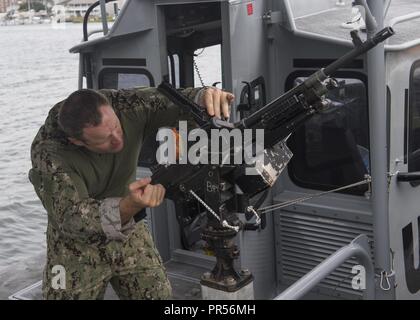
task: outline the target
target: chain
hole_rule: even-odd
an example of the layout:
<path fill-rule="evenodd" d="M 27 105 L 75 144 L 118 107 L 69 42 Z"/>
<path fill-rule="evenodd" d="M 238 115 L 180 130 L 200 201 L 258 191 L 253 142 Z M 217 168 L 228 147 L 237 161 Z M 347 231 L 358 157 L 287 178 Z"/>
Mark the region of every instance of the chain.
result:
<path fill-rule="evenodd" d="M 212 208 L 207 205 L 194 191 L 190 190 L 189 192 L 212 214 L 219 222 L 221 221 L 220 217 L 214 212 Z"/>
<path fill-rule="evenodd" d="M 189 193 L 195 197 L 197 201 L 199 201 L 207 210 L 209 212 L 221 223 L 223 227 L 231 229 L 237 232 L 239 232 L 239 227 L 230 225 L 226 220 L 221 221 L 221 219 L 212 208 L 205 203 L 194 191 L 190 190 L 189 189 Z"/>
<path fill-rule="evenodd" d="M 206 86 L 205 85 L 200 72 L 197 64 L 195 58 L 193 61 L 194 68 L 200 81 L 202 87 Z"/>
<path fill-rule="evenodd" d="M 257 212 L 256 211 L 253 206 L 248 206 L 247 209 L 248 212 L 252 212 L 256 218 L 255 224 L 259 226 L 261 223 L 261 219 Z"/>
<path fill-rule="evenodd" d="M 292 200 L 258 209 L 259 213 L 265 213 L 280 209 L 291 205 L 296 204 L 327 194 L 351 188 L 361 185 L 368 184 L 370 188 L 371 178 L 369 175 L 366 175 L 364 180 L 338 188 L 322 192 L 308 196 Z M 221 222 L 222 226 L 236 231 L 237 232 L 239 231 L 239 227 L 230 225 L 226 220 L 221 221 L 221 219 L 212 208 L 205 203 L 194 191 L 190 190 L 189 193 L 195 197 L 207 210 L 209 212 L 220 222 Z M 256 223 L 258 226 L 261 222 L 260 216 L 257 211 L 252 206 L 248 206 L 247 210 L 255 215 L 256 219 Z M 388 275 L 389 274 L 385 275 L 388 277 L 392 276 L 392 274 Z"/>
<path fill-rule="evenodd" d="M 347 189 L 361 185 L 368 184 L 370 185 L 371 181 L 371 177 L 368 174 L 364 180 L 348 185 L 331 190 L 322 192 L 320 193 L 314 194 L 304 197 L 295 199 L 278 204 L 273 205 L 262 208 L 258 210 L 260 213 L 263 212 L 265 213 L 280 209 L 291 205 L 300 203 L 313 198 L 322 196 L 323 195 L 343 190 Z"/>
<path fill-rule="evenodd" d="M 222 222 L 222 226 L 226 228 L 228 228 L 235 231 L 235 232 L 239 232 L 239 227 L 237 226 L 233 226 L 229 224 L 226 220 L 223 220 Z"/>

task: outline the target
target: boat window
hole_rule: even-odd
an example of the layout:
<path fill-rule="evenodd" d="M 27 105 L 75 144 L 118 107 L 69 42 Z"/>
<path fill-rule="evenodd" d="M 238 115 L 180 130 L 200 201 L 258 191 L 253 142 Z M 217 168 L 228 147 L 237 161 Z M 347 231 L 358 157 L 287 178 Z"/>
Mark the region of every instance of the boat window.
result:
<path fill-rule="evenodd" d="M 216 45 L 207 47 L 195 50 L 194 55 L 194 87 L 200 87 L 204 85 L 209 86 L 222 82 L 221 49 L 221 45 Z M 224 87 L 220 84 L 216 85 L 220 88 Z"/>
<path fill-rule="evenodd" d="M 368 107 L 366 81 L 365 77 L 361 74 L 353 72 L 340 72 L 335 76 L 340 86 L 329 92 L 325 97 L 330 100 L 330 107 L 315 115 L 293 134 L 289 140 L 289 144 L 294 155 L 289 166 L 289 176 L 295 184 L 302 187 L 320 190 L 329 190 L 363 180 L 364 176 L 370 172 L 369 133 L 368 118 Z M 305 80 L 310 73 L 294 74 L 288 81 L 289 89 Z M 342 191 L 344 193 L 362 195 L 367 189 L 366 184 L 358 187 Z"/>
<path fill-rule="evenodd" d="M 154 86 L 152 77 L 150 73 L 143 69 L 131 69 L 109 68 L 105 68 L 107 69 L 102 69 L 99 75 L 99 89 L 127 89 L 136 87 L 147 86 Z"/>
<path fill-rule="evenodd" d="M 179 56 L 178 54 L 168 55 L 168 61 L 169 77 L 169 81 L 175 88 L 179 88 L 180 86 L 180 65 Z"/>
<path fill-rule="evenodd" d="M 410 83 L 409 106 L 409 127 L 408 132 L 408 172 L 420 171 L 420 61 L 416 61 L 413 65 L 410 76 Z"/>

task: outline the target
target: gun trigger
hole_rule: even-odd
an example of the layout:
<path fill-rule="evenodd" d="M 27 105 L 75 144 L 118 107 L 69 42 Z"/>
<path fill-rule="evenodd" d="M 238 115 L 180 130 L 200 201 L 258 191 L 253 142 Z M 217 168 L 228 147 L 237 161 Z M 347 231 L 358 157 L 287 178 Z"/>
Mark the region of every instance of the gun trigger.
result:
<path fill-rule="evenodd" d="M 220 119 L 216 117 L 212 117 L 211 120 L 211 121 L 213 128 L 217 128 L 218 129 L 222 128 L 233 129 L 235 128 L 233 123 L 228 122 L 225 120 Z"/>
<path fill-rule="evenodd" d="M 352 40 L 353 43 L 355 47 L 358 47 L 362 45 L 363 43 L 361 39 L 358 34 L 358 30 L 352 30 L 350 33 Z"/>

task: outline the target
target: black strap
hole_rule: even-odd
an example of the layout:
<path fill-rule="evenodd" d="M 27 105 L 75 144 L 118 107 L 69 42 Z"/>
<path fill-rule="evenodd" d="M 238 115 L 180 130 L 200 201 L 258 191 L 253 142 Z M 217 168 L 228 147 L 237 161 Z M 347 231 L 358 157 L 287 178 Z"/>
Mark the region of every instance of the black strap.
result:
<path fill-rule="evenodd" d="M 134 220 L 136 223 L 142 220 L 147 217 L 146 209 L 142 209 L 142 210 L 135 214 L 134 216 Z"/>

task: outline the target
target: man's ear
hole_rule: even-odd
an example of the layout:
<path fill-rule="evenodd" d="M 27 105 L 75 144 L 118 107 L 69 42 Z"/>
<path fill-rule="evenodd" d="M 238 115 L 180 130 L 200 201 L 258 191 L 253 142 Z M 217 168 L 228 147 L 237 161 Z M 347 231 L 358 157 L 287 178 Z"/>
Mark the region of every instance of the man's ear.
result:
<path fill-rule="evenodd" d="M 68 137 L 68 139 L 71 143 L 76 145 L 79 146 L 83 146 L 86 144 L 82 141 L 74 138 Z"/>

